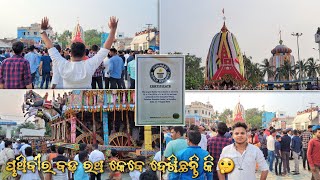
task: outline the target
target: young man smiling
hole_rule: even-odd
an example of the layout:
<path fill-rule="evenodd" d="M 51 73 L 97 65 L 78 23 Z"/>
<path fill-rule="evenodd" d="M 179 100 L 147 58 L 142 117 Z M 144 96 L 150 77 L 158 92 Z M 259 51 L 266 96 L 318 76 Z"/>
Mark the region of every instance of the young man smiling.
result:
<path fill-rule="evenodd" d="M 256 164 L 257 162 L 261 171 L 261 175 L 260 180 L 266 180 L 268 173 L 268 166 L 263 154 L 261 150 L 257 147 L 251 144 L 247 143 L 247 124 L 239 122 L 233 126 L 233 138 L 235 141 L 235 143 L 224 147 L 220 156 L 220 160 L 223 158 L 229 158 L 233 160 L 235 165 L 234 170 L 228 174 L 228 179 L 237 179 L 256 180 L 255 170 L 256 168 Z M 219 166 L 217 168 L 219 180 L 225 180 L 225 175 L 220 173 Z"/>

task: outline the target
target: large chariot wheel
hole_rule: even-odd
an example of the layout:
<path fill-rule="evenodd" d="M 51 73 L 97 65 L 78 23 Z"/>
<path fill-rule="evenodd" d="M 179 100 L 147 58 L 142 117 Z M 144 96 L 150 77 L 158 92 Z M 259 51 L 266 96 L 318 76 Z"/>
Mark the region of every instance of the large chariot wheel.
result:
<path fill-rule="evenodd" d="M 78 144 L 80 143 L 93 144 L 93 137 L 91 133 L 84 133 L 82 134 L 76 138 L 76 143 Z M 104 142 L 101 136 L 97 134 L 96 135 L 96 140 L 98 144 L 103 144 Z"/>
<path fill-rule="evenodd" d="M 128 134 L 123 132 L 116 132 L 118 133 L 114 133 L 109 136 L 109 144 L 110 146 L 125 147 L 127 146 L 136 147 L 137 145 L 135 141 L 132 137 L 128 137 Z M 129 152 L 118 152 L 118 158 L 120 159 L 124 159 L 128 158 L 129 154 Z"/>

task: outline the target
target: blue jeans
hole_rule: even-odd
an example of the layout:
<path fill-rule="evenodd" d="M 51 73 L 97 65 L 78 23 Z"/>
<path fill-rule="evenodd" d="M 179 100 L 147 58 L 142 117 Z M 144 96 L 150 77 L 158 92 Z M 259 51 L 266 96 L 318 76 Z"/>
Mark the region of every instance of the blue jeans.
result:
<path fill-rule="evenodd" d="M 275 156 L 274 151 L 269 151 L 268 149 L 268 155 L 269 169 L 271 172 L 273 169 L 273 163 Z"/>
<path fill-rule="evenodd" d="M 50 80 L 50 72 L 42 72 L 42 79 L 40 87 L 42 90 L 44 83 L 45 82 L 46 82 L 45 89 L 48 89 L 48 85 Z"/>

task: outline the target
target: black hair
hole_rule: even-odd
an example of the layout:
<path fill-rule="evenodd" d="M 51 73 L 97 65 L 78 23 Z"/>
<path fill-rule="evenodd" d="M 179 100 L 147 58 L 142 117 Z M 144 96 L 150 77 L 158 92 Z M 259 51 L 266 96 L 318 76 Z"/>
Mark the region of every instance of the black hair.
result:
<path fill-rule="evenodd" d="M 53 146 L 50 146 L 51 152 L 56 152 L 56 148 L 55 145 L 51 145 Z"/>
<path fill-rule="evenodd" d="M 95 52 L 97 52 L 99 48 L 97 45 L 92 45 L 91 50 Z"/>
<path fill-rule="evenodd" d="M 71 49 L 71 55 L 75 58 L 82 58 L 85 54 L 85 49 L 86 49 L 84 44 L 80 42 L 74 42 L 73 44 L 72 42 Z"/>
<path fill-rule="evenodd" d="M 280 135 L 276 135 L 276 139 L 281 138 L 281 136 Z"/>
<path fill-rule="evenodd" d="M 25 150 L 25 155 L 28 156 L 32 156 L 32 148 L 30 147 L 26 147 Z"/>
<path fill-rule="evenodd" d="M 241 122 L 237 122 L 237 123 L 233 125 L 233 130 L 236 128 L 241 127 L 245 129 L 246 131 L 247 129 L 247 125 L 246 124 Z"/>
<path fill-rule="evenodd" d="M 48 53 L 48 49 L 44 49 L 44 52 L 47 53 Z"/>
<path fill-rule="evenodd" d="M 130 54 L 131 52 L 130 48 L 129 50 L 128 48 L 125 52 L 127 53 L 125 54 Z"/>
<path fill-rule="evenodd" d="M 19 55 L 23 52 L 24 46 L 25 45 L 21 42 L 20 41 L 13 43 L 12 48 L 13 52 L 17 55 Z"/>
<path fill-rule="evenodd" d="M 293 134 L 296 135 L 298 134 L 298 131 L 297 130 L 293 130 Z"/>
<path fill-rule="evenodd" d="M 146 161 L 146 157 L 144 156 L 136 156 L 138 157 L 134 160 L 139 161 L 145 162 Z"/>
<path fill-rule="evenodd" d="M 117 50 L 115 48 L 111 48 L 110 51 L 110 52 L 117 53 Z"/>
<path fill-rule="evenodd" d="M 270 132 L 270 134 L 275 133 L 277 131 L 274 129 L 273 128 Z"/>
<path fill-rule="evenodd" d="M 270 131 L 275 128 L 271 126 L 269 128 Z"/>
<path fill-rule="evenodd" d="M 217 126 L 219 135 L 223 136 L 226 132 L 228 132 L 229 129 L 228 128 L 226 124 L 226 123 L 223 122 L 219 122 Z"/>
<path fill-rule="evenodd" d="M 111 149 L 111 154 L 114 158 L 117 154 L 117 150 L 115 149 Z"/>
<path fill-rule="evenodd" d="M 81 151 L 79 154 L 79 160 L 80 162 L 84 162 L 85 159 L 88 155 L 87 151 Z"/>
<path fill-rule="evenodd" d="M 148 48 L 148 50 L 150 50 L 154 51 L 154 49 L 152 48 Z"/>
<path fill-rule="evenodd" d="M 31 45 L 29 48 L 30 51 L 34 51 L 35 47 L 34 45 Z"/>
<path fill-rule="evenodd" d="M 63 154 L 65 149 L 64 147 L 60 146 L 58 148 L 58 154 Z"/>
<path fill-rule="evenodd" d="M 199 131 L 195 131 L 191 130 L 192 131 L 188 131 L 188 138 L 191 143 L 195 145 L 198 145 L 200 143 L 201 139 L 201 133 Z"/>
<path fill-rule="evenodd" d="M 12 141 L 8 140 L 6 141 L 5 142 L 5 147 L 8 148 L 11 144 L 12 146 Z"/>
<path fill-rule="evenodd" d="M 148 170 L 142 173 L 141 174 L 139 178 L 139 180 L 158 180 L 158 178 L 156 174 L 157 173 L 150 170 Z"/>
<path fill-rule="evenodd" d="M 199 129 L 199 127 L 195 125 L 191 124 L 193 125 L 190 125 L 189 130 L 191 130 L 198 131 Z"/>
<path fill-rule="evenodd" d="M 173 129 L 175 132 L 179 132 L 182 137 L 184 133 L 184 128 L 181 126 L 174 126 Z"/>
<path fill-rule="evenodd" d="M 89 49 L 86 49 L 85 52 L 86 56 L 88 56 L 90 52 Z"/>
<path fill-rule="evenodd" d="M 61 50 L 61 46 L 59 44 L 55 44 L 54 46 L 58 51 L 60 54 Z"/>
<path fill-rule="evenodd" d="M 93 144 L 93 146 L 95 149 L 99 149 L 97 148 L 99 147 L 97 143 Z"/>
<path fill-rule="evenodd" d="M 314 126 L 312 125 L 308 125 L 308 129 L 312 128 Z"/>
<path fill-rule="evenodd" d="M 86 149 L 87 145 L 88 144 L 82 143 L 79 145 L 79 151 L 84 151 Z"/>

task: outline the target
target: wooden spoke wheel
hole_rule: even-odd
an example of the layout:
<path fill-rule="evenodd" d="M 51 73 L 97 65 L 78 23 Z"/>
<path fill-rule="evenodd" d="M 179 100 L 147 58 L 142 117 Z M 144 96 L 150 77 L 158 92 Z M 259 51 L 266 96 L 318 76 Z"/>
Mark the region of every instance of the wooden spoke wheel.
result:
<path fill-rule="evenodd" d="M 83 143 L 89 144 L 93 144 L 93 137 L 91 133 L 84 133 L 82 134 L 76 138 L 76 144 Z M 104 142 L 102 138 L 100 137 L 102 136 L 96 135 L 96 140 L 98 144 L 103 144 Z"/>
<path fill-rule="evenodd" d="M 125 147 L 127 146 L 136 147 L 137 145 L 133 138 L 132 137 L 128 137 L 128 134 L 123 132 L 116 132 L 118 133 L 114 133 L 109 136 L 109 144 L 110 146 Z M 118 152 L 119 158 L 120 159 L 124 159 L 128 156 L 128 152 Z"/>

